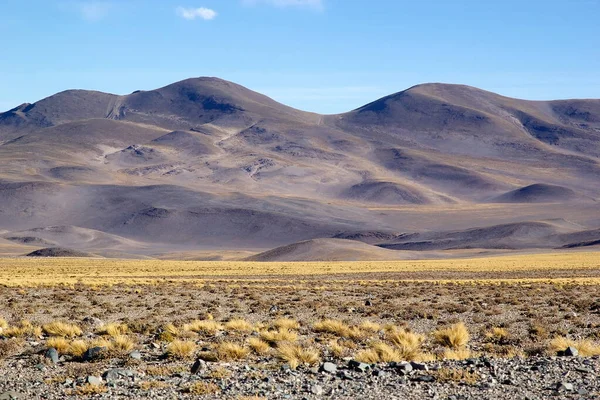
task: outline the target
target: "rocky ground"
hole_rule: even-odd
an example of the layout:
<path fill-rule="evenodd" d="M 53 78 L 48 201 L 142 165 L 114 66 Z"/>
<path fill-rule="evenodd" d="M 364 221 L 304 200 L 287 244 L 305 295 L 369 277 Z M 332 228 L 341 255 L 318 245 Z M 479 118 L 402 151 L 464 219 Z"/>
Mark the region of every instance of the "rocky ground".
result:
<path fill-rule="evenodd" d="M 275 280 L 237 283 L 224 280 L 198 285 L 178 284 L 92 287 L 83 285 L 30 288 L 0 287 L 0 327 L 0 375 L 0 399 L 61 399 L 71 397 L 176 399 L 202 396 L 217 399 L 424 399 L 495 399 L 596 398 L 600 397 L 598 328 L 600 324 L 598 299 L 600 288 L 595 285 L 569 285 L 552 283 L 487 285 L 396 282 Z M 293 368 L 278 354 L 280 343 L 271 343 L 263 353 L 252 349 L 252 340 L 276 331 L 278 319 L 298 321 L 291 338 L 284 339 L 316 353 L 316 358 Z M 353 362 L 379 342 L 395 346 L 389 332 L 411 332 L 420 337 L 414 359 L 421 362 Z M 65 336 L 64 350 L 52 351 L 51 340 L 57 336 L 43 326 L 56 320 L 72 323 L 82 331 Z M 440 344 L 435 332 L 463 322 L 469 331 L 463 343 L 453 346 Z M 584 351 L 572 349 L 560 357 L 552 344 L 556 338 L 565 338 Z M 192 342 L 194 348 L 178 357 L 168 353 L 172 341 Z M 344 323 L 343 330 L 319 331 L 315 325 L 328 317 Z M 238 344 L 246 351 L 238 358 L 218 352 L 222 343 Z M 210 333 L 185 328 L 197 320 L 214 322 L 220 326 Z M 103 334 L 102 328 L 113 323 L 124 327 L 122 332 Z M 78 355 L 69 348 L 83 342 L 87 351 Z M 238 326 L 229 322 L 242 320 L 249 326 Z M 127 341 L 116 347 L 117 338 Z M 108 349 L 93 350 L 106 345 Z"/>
<path fill-rule="evenodd" d="M 478 358 L 456 361 L 421 363 L 388 363 L 371 365 L 350 361 L 342 363 L 323 363 L 310 369 L 302 368 L 294 371 L 285 365 L 273 369 L 267 365 L 204 363 L 194 373 L 190 372 L 194 364 L 172 366 L 164 376 L 152 375 L 151 363 L 145 363 L 143 358 L 125 365 L 97 364 L 66 365 L 60 361 L 55 366 L 50 362 L 37 363 L 32 359 L 14 359 L 3 366 L 0 381 L 0 399 L 61 399 L 68 395 L 86 394 L 96 398 L 113 399 L 119 398 L 170 399 L 197 397 L 235 399 L 308 399 L 330 398 L 341 399 L 531 399 L 561 398 L 590 399 L 600 397 L 600 359 L 596 357 L 589 358 L 569 357 L 534 357 L 526 359 L 517 358 L 509 360 Z M 66 370 L 79 375 L 72 377 L 65 375 Z"/>

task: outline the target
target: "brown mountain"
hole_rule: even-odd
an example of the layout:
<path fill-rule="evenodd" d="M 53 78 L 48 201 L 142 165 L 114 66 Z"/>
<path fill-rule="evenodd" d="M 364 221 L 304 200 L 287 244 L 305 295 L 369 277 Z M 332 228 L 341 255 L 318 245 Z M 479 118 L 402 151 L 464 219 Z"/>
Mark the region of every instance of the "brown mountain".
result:
<path fill-rule="evenodd" d="M 213 78 L 188 79 L 154 91 L 140 91 L 123 96 L 80 90 L 65 91 L 32 104 L 25 104 L 0 115 L 0 230 L 3 238 L 27 249 L 52 245 L 99 254 L 153 255 L 224 249 L 262 250 L 318 238 L 356 239 L 391 249 L 418 251 L 470 248 L 517 249 L 560 247 L 596 242 L 600 218 L 600 100 L 528 101 L 508 98 L 467 86 L 439 84 L 419 85 L 343 114 L 325 116 L 296 110 L 236 84 Z M 73 232 L 83 232 L 103 240 L 75 240 Z M 389 251 L 373 250 L 379 259 Z M 336 246 L 344 250 L 347 242 L 332 242 Z M 547 221 L 563 220 L 559 228 Z M 571 241 L 579 231 L 584 239 Z"/>

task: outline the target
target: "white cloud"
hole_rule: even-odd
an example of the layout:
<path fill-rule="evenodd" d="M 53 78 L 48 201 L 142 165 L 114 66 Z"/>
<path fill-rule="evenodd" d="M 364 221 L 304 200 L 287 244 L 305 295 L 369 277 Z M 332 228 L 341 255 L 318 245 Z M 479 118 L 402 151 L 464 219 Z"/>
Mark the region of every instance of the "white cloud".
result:
<path fill-rule="evenodd" d="M 217 12 L 211 9 L 202 7 L 198 8 L 193 8 L 177 7 L 176 11 L 177 15 L 187 20 L 194 20 L 198 18 L 205 20 L 212 20 L 218 15 Z"/>
<path fill-rule="evenodd" d="M 102 19 L 107 16 L 110 10 L 113 6 L 113 4 L 109 2 L 105 1 L 81 1 L 72 3 L 73 6 L 81 16 L 84 19 L 90 21 L 97 21 Z"/>
<path fill-rule="evenodd" d="M 324 0 L 242 0 L 242 4 L 251 5 L 265 4 L 283 8 L 284 7 L 299 7 L 312 8 L 318 10 L 322 10 L 324 7 Z"/>

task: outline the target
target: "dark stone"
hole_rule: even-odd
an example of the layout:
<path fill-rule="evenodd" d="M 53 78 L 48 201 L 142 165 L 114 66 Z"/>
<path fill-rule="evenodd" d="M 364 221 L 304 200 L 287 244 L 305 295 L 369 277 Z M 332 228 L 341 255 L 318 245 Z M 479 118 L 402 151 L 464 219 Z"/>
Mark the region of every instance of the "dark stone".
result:
<path fill-rule="evenodd" d="M 417 382 L 428 383 L 435 382 L 435 378 L 433 376 L 427 375 L 419 375 L 421 376 L 417 376 L 411 379 L 413 382 Z"/>
<path fill-rule="evenodd" d="M 348 368 L 359 372 L 365 372 L 367 371 L 372 367 L 368 364 L 364 363 L 353 360 L 350 360 L 348 364 Z"/>
<path fill-rule="evenodd" d="M 191 372 L 192 374 L 196 374 L 203 371 L 207 368 L 205 360 L 197 359 L 195 363 L 193 364 L 191 368 Z"/>
<path fill-rule="evenodd" d="M 574 347 L 568 347 L 568 348 L 564 350 L 564 356 L 571 357 L 577 357 L 579 354 L 578 350 Z"/>
<path fill-rule="evenodd" d="M 107 347 L 94 347 L 89 349 L 84 353 L 82 357 L 83 361 L 93 361 L 102 358 L 103 353 L 107 352 Z"/>

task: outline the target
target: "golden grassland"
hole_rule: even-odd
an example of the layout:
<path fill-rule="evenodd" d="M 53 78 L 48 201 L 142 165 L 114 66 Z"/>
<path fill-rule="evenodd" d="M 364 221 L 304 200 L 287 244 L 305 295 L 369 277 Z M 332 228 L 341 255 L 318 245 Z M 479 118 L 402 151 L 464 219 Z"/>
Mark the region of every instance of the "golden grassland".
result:
<path fill-rule="evenodd" d="M 449 271 L 470 273 L 475 272 L 510 272 L 568 270 L 600 270 L 600 252 L 570 252 L 562 253 L 515 255 L 462 259 L 355 262 L 274 262 L 200 261 L 132 260 L 75 258 L 0 258 L 0 286 L 31 286 L 84 283 L 93 285 L 114 284 L 151 284 L 165 282 L 184 282 L 223 279 L 234 281 L 247 281 L 255 279 L 284 280 L 293 276 L 343 276 L 350 280 L 352 274 L 386 273 L 443 272 Z M 471 279 L 411 279 L 407 277 L 406 281 L 432 281 L 440 283 L 523 283 L 550 282 L 568 284 L 600 284 L 600 278 L 575 276 L 565 278 L 547 279 L 542 276 L 533 278 Z M 386 281 L 381 279 L 366 277 L 369 282 Z M 362 276 L 355 281 L 361 281 L 366 279 Z"/>

